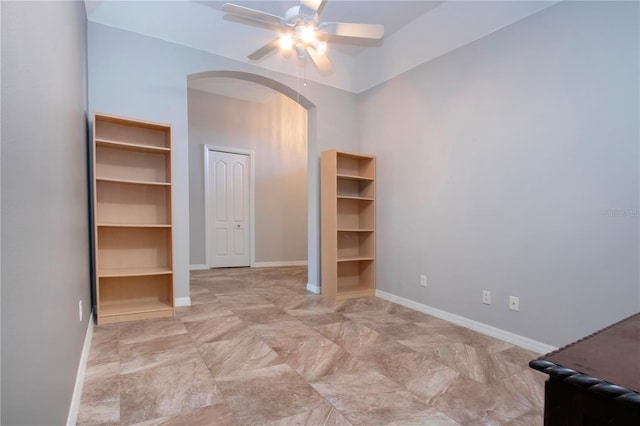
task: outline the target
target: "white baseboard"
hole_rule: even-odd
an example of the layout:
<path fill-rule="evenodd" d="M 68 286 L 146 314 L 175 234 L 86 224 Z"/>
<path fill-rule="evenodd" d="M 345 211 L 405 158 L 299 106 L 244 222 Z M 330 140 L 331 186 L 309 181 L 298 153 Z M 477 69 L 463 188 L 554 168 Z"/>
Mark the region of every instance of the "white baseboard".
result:
<path fill-rule="evenodd" d="M 307 266 L 308 262 L 306 260 L 302 261 L 286 261 L 264 262 L 255 262 L 253 266 L 256 267 L 275 267 L 298 266 Z"/>
<path fill-rule="evenodd" d="M 189 268 L 191 270 L 203 270 L 210 269 L 208 265 L 204 264 L 193 264 L 195 265 L 190 265 Z"/>
<path fill-rule="evenodd" d="M 376 290 L 376 297 L 384 299 L 432 316 L 439 318 L 484 334 L 541 354 L 546 354 L 559 348 L 537 341 L 482 323 L 454 314 L 417 302 L 398 296 L 380 290 Z"/>
<path fill-rule="evenodd" d="M 73 393 L 70 407 L 66 424 L 68 426 L 72 426 L 76 425 L 78 415 L 80 406 L 86 369 L 91 344 L 94 325 L 93 312 L 90 313 L 81 356 L 78 367 L 76 379 Z"/>
<path fill-rule="evenodd" d="M 306 290 L 316 294 L 320 294 L 321 292 L 321 287 L 317 285 L 309 283 L 307 283 Z"/>
<path fill-rule="evenodd" d="M 285 261 L 263 262 L 254 262 L 253 267 L 275 267 L 298 266 L 307 266 L 309 261 Z M 204 264 L 193 264 L 189 266 L 190 270 L 205 270 L 212 269 L 208 265 Z"/>
<path fill-rule="evenodd" d="M 174 307 L 180 307 L 191 306 L 191 298 L 189 297 L 179 297 L 174 299 Z"/>

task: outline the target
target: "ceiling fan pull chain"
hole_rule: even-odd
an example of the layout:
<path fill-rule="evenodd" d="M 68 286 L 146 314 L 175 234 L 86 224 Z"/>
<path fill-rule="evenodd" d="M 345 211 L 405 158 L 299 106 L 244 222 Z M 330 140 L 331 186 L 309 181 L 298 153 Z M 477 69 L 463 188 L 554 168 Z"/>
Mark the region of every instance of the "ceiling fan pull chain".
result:
<path fill-rule="evenodd" d="M 299 64 L 296 68 L 296 100 L 299 105 L 300 103 L 300 75 Z"/>
<path fill-rule="evenodd" d="M 305 56 L 304 63 L 304 84 L 303 82 L 304 87 L 307 87 L 307 61 L 307 56 Z"/>

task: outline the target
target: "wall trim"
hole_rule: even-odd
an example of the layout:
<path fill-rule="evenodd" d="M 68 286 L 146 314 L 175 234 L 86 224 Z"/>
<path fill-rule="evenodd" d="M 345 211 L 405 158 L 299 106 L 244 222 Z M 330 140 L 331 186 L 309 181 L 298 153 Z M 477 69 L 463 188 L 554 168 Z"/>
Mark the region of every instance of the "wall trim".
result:
<path fill-rule="evenodd" d="M 321 287 L 317 285 L 311 283 L 307 283 L 306 290 L 316 294 L 320 294 L 321 292 Z"/>
<path fill-rule="evenodd" d="M 191 298 L 189 297 L 176 297 L 174 301 L 174 307 L 180 307 L 191 306 Z"/>
<path fill-rule="evenodd" d="M 210 267 L 208 265 L 204 264 L 193 264 L 189 266 L 190 271 L 191 270 L 203 270 L 210 269 Z"/>
<path fill-rule="evenodd" d="M 255 262 L 253 266 L 254 267 L 275 267 L 298 266 L 307 266 L 308 262 L 306 260 L 302 261 L 284 261 L 262 262 Z"/>
<path fill-rule="evenodd" d="M 76 378 L 67 420 L 67 426 L 72 426 L 76 425 L 80 406 L 88 358 L 90 350 L 94 325 L 93 314 L 92 310 L 89 315 L 89 319 L 85 336 L 81 356 L 78 367 Z"/>
<path fill-rule="evenodd" d="M 522 336 L 482 323 L 451 313 L 417 302 L 389 293 L 376 289 L 375 296 L 390 301 L 415 310 L 453 323 L 518 346 L 541 354 L 545 354 L 553 351 L 559 348 Z"/>

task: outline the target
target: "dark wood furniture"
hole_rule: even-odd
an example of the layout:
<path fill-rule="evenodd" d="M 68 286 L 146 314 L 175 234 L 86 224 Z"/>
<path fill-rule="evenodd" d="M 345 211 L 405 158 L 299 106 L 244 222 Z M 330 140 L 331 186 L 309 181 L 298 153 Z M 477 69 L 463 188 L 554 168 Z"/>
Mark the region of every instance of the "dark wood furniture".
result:
<path fill-rule="evenodd" d="M 530 367 L 550 375 L 545 385 L 545 405 L 544 422 L 545 426 L 636 426 L 640 425 L 640 313 L 639 313 L 575 342 L 530 362 Z"/>

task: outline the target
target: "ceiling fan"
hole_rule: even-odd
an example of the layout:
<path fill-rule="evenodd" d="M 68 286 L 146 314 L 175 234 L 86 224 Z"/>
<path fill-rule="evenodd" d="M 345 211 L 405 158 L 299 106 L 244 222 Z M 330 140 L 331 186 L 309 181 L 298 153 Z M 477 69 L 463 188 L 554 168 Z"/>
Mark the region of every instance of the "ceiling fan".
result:
<path fill-rule="evenodd" d="M 279 36 L 249 55 L 248 58 L 252 60 L 259 60 L 279 47 L 285 50 L 295 49 L 296 54 L 299 59 L 310 58 L 320 72 L 324 75 L 332 71 L 332 65 L 325 53 L 327 48 L 327 40 L 329 36 L 333 36 L 364 39 L 381 39 L 384 34 L 384 26 L 376 24 L 346 23 L 336 22 L 320 22 L 318 14 L 326 0 L 300 0 L 300 5 L 289 8 L 283 17 L 238 5 L 227 3 L 223 5 L 222 10 L 234 16 L 243 18 L 278 32 Z"/>

